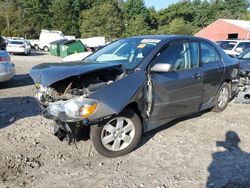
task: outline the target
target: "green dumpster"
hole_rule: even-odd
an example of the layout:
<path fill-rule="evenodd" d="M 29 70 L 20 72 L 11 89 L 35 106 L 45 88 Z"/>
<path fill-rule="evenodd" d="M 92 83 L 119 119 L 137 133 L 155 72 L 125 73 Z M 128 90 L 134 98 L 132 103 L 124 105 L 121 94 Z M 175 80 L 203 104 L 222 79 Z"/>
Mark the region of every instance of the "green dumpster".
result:
<path fill-rule="evenodd" d="M 67 39 L 63 39 L 61 40 L 57 40 L 50 43 L 50 54 L 54 56 L 60 56 L 60 46 L 69 41 Z"/>
<path fill-rule="evenodd" d="M 72 54 L 77 53 L 83 52 L 87 51 L 87 50 L 80 40 L 73 40 L 69 41 L 60 46 L 60 55 L 61 57 L 65 57 Z"/>

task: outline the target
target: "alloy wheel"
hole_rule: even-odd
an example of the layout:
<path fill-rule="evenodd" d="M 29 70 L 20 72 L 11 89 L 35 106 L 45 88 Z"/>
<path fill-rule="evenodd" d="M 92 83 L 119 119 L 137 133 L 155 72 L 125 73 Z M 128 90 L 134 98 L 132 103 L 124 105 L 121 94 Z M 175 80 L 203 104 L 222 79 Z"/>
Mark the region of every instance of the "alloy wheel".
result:
<path fill-rule="evenodd" d="M 220 91 L 218 98 L 218 106 L 221 108 L 223 108 L 227 103 L 229 96 L 229 92 L 227 88 L 225 87 L 223 87 Z"/>
<path fill-rule="evenodd" d="M 102 130 L 101 137 L 101 139 L 103 146 L 107 149 L 111 151 L 120 151 L 124 149 L 128 146 L 130 145 L 134 138 L 135 134 L 135 126 L 131 120 L 125 117 L 118 117 L 113 119 L 106 124 L 104 126 Z"/>

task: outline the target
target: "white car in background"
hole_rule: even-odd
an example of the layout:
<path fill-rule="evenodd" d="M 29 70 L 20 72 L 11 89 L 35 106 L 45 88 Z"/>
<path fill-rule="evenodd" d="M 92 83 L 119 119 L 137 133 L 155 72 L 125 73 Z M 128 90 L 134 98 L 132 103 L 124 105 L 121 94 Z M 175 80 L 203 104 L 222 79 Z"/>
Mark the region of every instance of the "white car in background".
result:
<path fill-rule="evenodd" d="M 237 56 L 247 49 L 249 49 L 250 47 L 250 40 L 223 40 L 215 42 L 229 55 L 234 57 Z"/>
<path fill-rule="evenodd" d="M 17 39 L 19 40 L 14 39 L 16 40 L 10 40 L 7 45 L 6 47 L 6 51 L 10 53 L 17 54 L 22 54 L 29 55 L 31 52 L 31 45 L 25 40 Z"/>
<path fill-rule="evenodd" d="M 67 56 L 61 60 L 64 62 L 67 62 L 80 61 L 87 57 L 88 56 L 94 52 L 80 52 L 82 53 L 78 53 Z"/>

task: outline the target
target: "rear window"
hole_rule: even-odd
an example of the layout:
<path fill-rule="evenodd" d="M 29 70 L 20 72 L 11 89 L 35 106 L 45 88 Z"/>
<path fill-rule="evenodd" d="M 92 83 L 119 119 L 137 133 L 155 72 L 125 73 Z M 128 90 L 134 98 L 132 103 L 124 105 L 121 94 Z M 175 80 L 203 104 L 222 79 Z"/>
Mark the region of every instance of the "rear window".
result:
<path fill-rule="evenodd" d="M 25 43 L 21 41 L 10 41 L 10 44 L 21 45 L 23 45 Z"/>
<path fill-rule="evenodd" d="M 232 50 L 237 43 L 236 41 L 220 41 L 216 43 L 223 49 L 226 50 Z"/>

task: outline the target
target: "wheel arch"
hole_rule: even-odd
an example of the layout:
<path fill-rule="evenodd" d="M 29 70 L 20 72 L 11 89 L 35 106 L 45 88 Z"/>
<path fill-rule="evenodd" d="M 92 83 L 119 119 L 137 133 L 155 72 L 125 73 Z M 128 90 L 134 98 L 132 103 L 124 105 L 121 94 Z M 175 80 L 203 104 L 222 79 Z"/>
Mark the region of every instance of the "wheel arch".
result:
<path fill-rule="evenodd" d="M 227 83 L 229 84 L 230 92 L 230 98 L 232 95 L 232 80 L 230 79 L 224 79 L 224 82 L 223 80 L 222 84 L 226 82 Z"/>
<path fill-rule="evenodd" d="M 133 101 L 134 102 L 131 102 L 128 104 L 127 105 L 123 110 L 127 109 L 131 109 L 137 114 L 141 121 L 142 125 L 142 129 L 144 130 L 143 123 L 143 118 L 142 113 L 137 102 Z"/>

